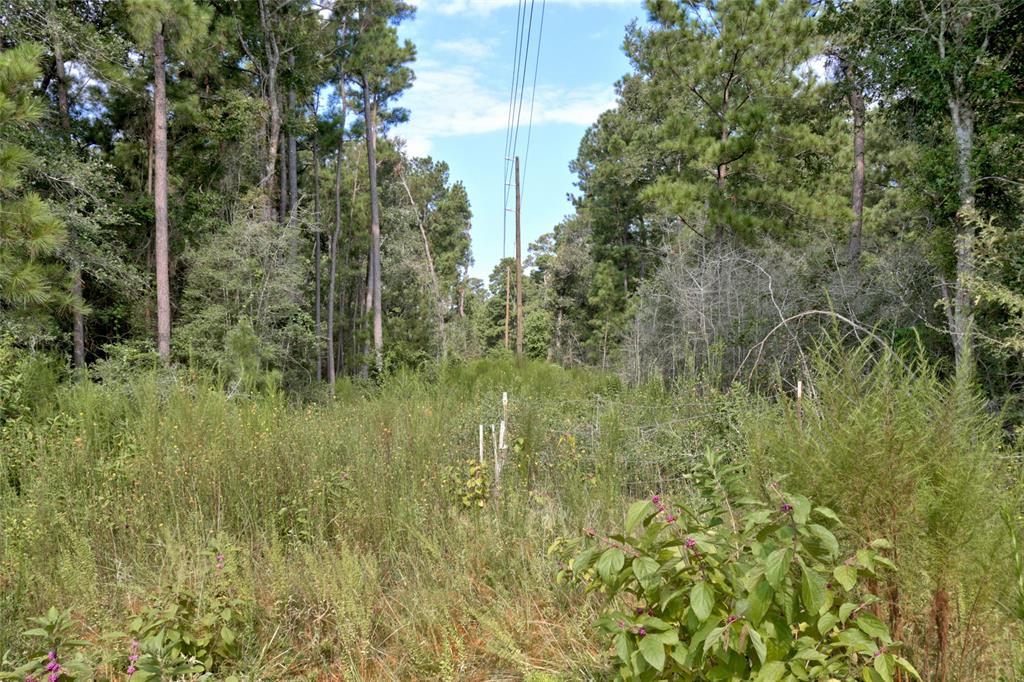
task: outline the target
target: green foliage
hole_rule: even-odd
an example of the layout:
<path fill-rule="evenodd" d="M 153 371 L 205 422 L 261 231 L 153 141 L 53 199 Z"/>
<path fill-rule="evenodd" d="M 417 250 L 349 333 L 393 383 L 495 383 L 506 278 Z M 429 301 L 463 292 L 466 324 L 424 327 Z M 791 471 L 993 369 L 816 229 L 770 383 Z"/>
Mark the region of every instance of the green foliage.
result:
<path fill-rule="evenodd" d="M 141 618 L 140 659 L 148 653 L 143 641 L 165 630 L 161 647 L 176 647 L 184 632 L 195 642 L 217 635 L 225 621 L 203 622 L 228 607 L 238 655 L 214 656 L 214 678 L 276 679 L 322 674 L 433 680 L 449 669 L 451 677 L 524 677 L 537 669 L 561 671 L 567 679 L 592 677 L 600 646 L 588 633 L 590 606 L 584 598 L 564 595 L 553 582 L 543 549 L 559 534 L 617 513 L 624 489 L 653 487 L 666 475 L 657 463 L 678 455 L 678 445 L 701 437 L 695 417 L 705 411 L 655 388 L 631 390 L 614 376 L 588 371 L 570 371 L 537 362 L 451 362 L 412 372 L 399 368 L 376 386 L 339 380 L 334 398 L 299 405 L 285 393 L 227 394 L 219 377 L 180 369 L 174 372 L 109 367 L 112 379 L 63 385 L 49 393 L 53 408 L 33 411 L 0 441 L 0 662 L 3 672 L 24 664 L 26 622 L 54 604 L 71 609 L 76 635 L 93 643 L 83 651 L 98 679 L 124 678 L 134 619 Z M 492 473 L 489 426 L 501 419 L 501 391 L 510 394 L 508 461 L 503 471 L 500 505 L 462 507 L 494 492 L 477 486 Z M 477 462 L 479 423 L 488 425 L 485 465 Z M 215 555 L 223 552 L 231 580 L 219 583 Z M 449 466 L 466 475 L 459 489 L 448 475 Z M 140 349 L 111 350 L 131 360 Z M 167 667 L 182 657 L 167 654 Z"/>
<path fill-rule="evenodd" d="M 749 448 L 753 475 L 759 487 L 782 478 L 789 490 L 811 496 L 833 509 L 846 522 L 840 537 L 851 543 L 867 543 L 886 536 L 898 548 L 901 571 L 879 582 L 879 594 L 889 595 L 885 609 L 907 634 L 905 642 L 925 678 L 948 664 L 949 671 L 964 675 L 981 669 L 994 676 L 1004 663 L 994 650 L 1006 623 L 996 604 L 1008 600 L 1012 587 L 1006 534 L 999 518 L 1000 509 L 1011 502 L 1010 474 L 999 461 L 1004 449 L 999 421 L 970 388 L 941 382 L 932 366 L 885 351 L 876 355 L 863 346 L 851 352 L 832 350 L 820 353 L 806 382 L 800 405 L 788 395 L 742 417 L 740 429 Z M 941 630 L 934 625 L 936 612 L 944 620 Z M 984 556 L 985 571 L 979 570 L 978 558 Z M 962 650 L 955 642 L 973 642 Z M 939 640 L 951 642 L 945 649 Z"/>
<path fill-rule="evenodd" d="M 485 462 L 468 458 L 462 465 L 452 465 L 447 468 L 445 476 L 445 482 L 450 495 L 456 500 L 458 505 L 465 509 L 483 508 L 490 496 L 491 482 L 489 475 L 489 468 Z"/>
<path fill-rule="evenodd" d="M 81 649 L 88 646 L 88 642 L 73 637 L 75 628 L 69 611 L 61 612 L 52 606 L 44 616 L 31 619 L 36 626 L 22 633 L 33 642 L 32 648 L 26 656 L 27 662 L 10 673 L 0 672 L 0 679 L 45 679 L 52 674 L 68 679 L 88 678 L 90 666 Z M 73 651 L 74 657 L 68 657 Z"/>
<path fill-rule="evenodd" d="M 37 193 L 23 187 L 23 173 L 28 166 L 37 162 L 25 148 L 14 141 L 20 133 L 39 120 L 43 111 L 33 91 L 33 85 L 40 72 L 38 65 L 42 52 L 39 46 L 26 43 L 0 53 L 0 178 L 0 201 L 4 205 L 0 217 L 0 310 L 4 316 L 22 314 L 61 305 L 70 306 L 72 299 L 62 281 L 64 273 L 53 257 L 65 240 L 64 228 Z"/>
<path fill-rule="evenodd" d="M 295 349 L 313 347 L 312 321 L 301 299 L 304 278 L 298 263 L 290 259 L 291 237 L 276 224 L 259 219 L 257 209 L 236 219 L 218 238 L 200 245 L 189 257 L 191 265 L 185 290 L 177 346 L 198 365 L 223 369 L 226 380 L 248 390 L 271 387 L 280 383 L 273 372 L 302 376 L 305 367 L 295 365 Z"/>
<path fill-rule="evenodd" d="M 736 496 L 741 471 L 708 454 L 705 470 L 696 482 L 703 495 L 696 505 L 672 506 L 658 496 L 630 504 L 623 532 L 586 540 L 560 575 L 578 580 L 607 596 L 610 603 L 595 623 L 615 644 L 619 678 L 633 680 L 678 679 L 778 680 L 859 679 L 891 682 L 898 667 L 918 677 L 910 663 L 900 656 L 886 625 L 870 612 L 874 599 L 862 585 L 893 566 L 880 550 L 891 548 L 883 539 L 843 557 L 837 538 L 827 526 L 837 522 L 836 514 L 826 507 L 814 507 L 806 497 L 774 490 L 768 502 Z"/>
<path fill-rule="evenodd" d="M 676 171 L 663 172 L 647 190 L 660 205 L 699 232 L 714 233 L 719 243 L 726 232 L 749 238 L 769 232 L 780 233 L 841 218 L 844 212 L 842 200 L 822 178 L 830 169 L 835 137 L 829 121 L 818 120 L 820 89 L 812 76 L 799 72 L 815 50 L 813 6 L 809 3 L 775 1 L 754 3 L 743 0 L 712 2 L 669 2 L 660 0 L 647 3 L 655 26 L 645 31 L 634 27 L 626 41 L 631 57 L 650 82 L 650 96 L 670 111 L 659 131 L 660 142 Z"/>

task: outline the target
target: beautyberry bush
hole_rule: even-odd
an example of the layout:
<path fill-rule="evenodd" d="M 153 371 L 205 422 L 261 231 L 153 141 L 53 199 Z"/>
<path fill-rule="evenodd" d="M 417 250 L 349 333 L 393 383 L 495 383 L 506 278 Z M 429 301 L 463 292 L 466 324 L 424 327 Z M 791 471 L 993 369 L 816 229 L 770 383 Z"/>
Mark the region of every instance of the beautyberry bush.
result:
<path fill-rule="evenodd" d="M 762 682 L 863 679 L 867 682 L 892 682 L 902 668 L 902 680 L 919 677 L 909 662 L 902 657 L 885 624 L 873 612 L 874 599 L 860 583 L 894 567 L 883 553 L 890 545 L 881 539 L 845 557 L 829 525 L 840 522 L 829 508 L 815 507 L 805 496 L 789 494 L 772 485 L 770 503 L 737 495 L 739 473 L 709 454 L 706 472 L 695 477 L 703 499 L 717 500 L 703 507 L 673 506 L 659 496 L 630 505 L 622 533 L 605 536 L 589 530 L 585 538 L 557 542 L 551 550 L 565 559 L 559 577 L 605 595 L 608 604 L 595 625 L 612 640 L 620 680 L 751 680 Z"/>

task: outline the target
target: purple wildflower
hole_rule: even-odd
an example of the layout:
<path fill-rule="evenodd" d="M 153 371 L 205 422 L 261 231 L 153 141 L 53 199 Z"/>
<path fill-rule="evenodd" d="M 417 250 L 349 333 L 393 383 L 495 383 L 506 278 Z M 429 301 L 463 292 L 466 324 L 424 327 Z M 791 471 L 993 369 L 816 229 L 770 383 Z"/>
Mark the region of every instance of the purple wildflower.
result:
<path fill-rule="evenodd" d="M 738 620 L 738 616 L 734 615 L 729 615 L 727 619 L 727 624 L 731 624 Z"/>
<path fill-rule="evenodd" d="M 658 495 L 654 495 L 651 499 L 652 503 L 656 505 L 660 505 L 660 496 Z"/>
<path fill-rule="evenodd" d="M 625 629 L 626 625 L 625 621 L 621 620 L 620 619 L 617 623 L 617 624 L 620 629 Z"/>
<path fill-rule="evenodd" d="M 39 682 L 38 678 L 35 677 L 31 675 L 27 675 L 29 676 L 26 676 L 24 682 Z"/>
<path fill-rule="evenodd" d="M 645 609 L 642 607 L 636 607 L 635 611 L 637 616 L 638 615 L 642 615 L 645 613 Z"/>
<path fill-rule="evenodd" d="M 793 506 L 791 504 L 787 503 L 783 503 L 781 506 L 781 511 L 784 513 L 788 513 L 792 511 L 793 510 Z"/>
<path fill-rule="evenodd" d="M 688 549 L 692 549 L 697 545 L 696 541 L 692 538 L 686 538 L 685 543 L 684 543 L 686 548 Z"/>
<path fill-rule="evenodd" d="M 638 627 L 637 634 L 640 636 L 645 636 L 647 633 L 645 628 L 644 627 L 640 627 L 639 629 Z"/>
<path fill-rule="evenodd" d="M 675 522 L 677 518 L 676 516 L 670 513 L 671 514 L 666 515 L 665 519 L 666 523 L 670 524 Z"/>
<path fill-rule="evenodd" d="M 130 653 L 128 658 L 129 662 L 126 672 L 129 678 L 137 671 L 135 664 L 139 657 L 139 643 L 137 639 L 133 639 L 131 642 L 131 646 Z"/>

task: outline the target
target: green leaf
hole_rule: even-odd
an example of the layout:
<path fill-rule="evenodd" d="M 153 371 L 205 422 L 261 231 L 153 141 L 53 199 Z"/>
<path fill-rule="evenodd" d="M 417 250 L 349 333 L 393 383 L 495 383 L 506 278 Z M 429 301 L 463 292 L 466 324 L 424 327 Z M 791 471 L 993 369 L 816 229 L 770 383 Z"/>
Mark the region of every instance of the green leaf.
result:
<path fill-rule="evenodd" d="M 756 626 L 760 623 L 766 614 L 771 604 L 773 593 L 772 587 L 768 584 L 767 580 L 760 580 L 755 588 L 748 594 L 748 601 L 750 606 L 749 617 L 752 624 Z"/>
<path fill-rule="evenodd" d="M 592 547 L 583 551 L 571 560 L 571 568 L 575 573 L 579 573 L 587 569 L 593 564 L 594 560 L 598 553 L 598 548 Z"/>
<path fill-rule="evenodd" d="M 649 636 L 644 636 L 639 643 L 639 649 L 645 660 L 653 667 L 659 671 L 663 670 L 665 662 L 665 652 L 664 645 L 659 639 Z"/>
<path fill-rule="evenodd" d="M 879 538 L 871 542 L 870 546 L 875 549 L 891 549 L 892 547 L 891 542 L 883 538 Z"/>
<path fill-rule="evenodd" d="M 839 613 L 840 621 L 845 622 L 852 612 L 853 613 L 858 607 L 858 605 L 850 603 L 845 603 L 840 606 Z"/>
<path fill-rule="evenodd" d="M 887 653 L 883 653 L 874 658 L 873 668 L 882 678 L 886 682 L 892 682 L 892 674 L 894 667 L 893 655 Z"/>
<path fill-rule="evenodd" d="M 910 662 L 905 659 L 901 657 L 896 656 L 894 658 L 897 665 L 905 670 L 909 673 L 916 679 L 920 680 L 921 678 L 918 672 Z"/>
<path fill-rule="evenodd" d="M 630 641 L 625 632 L 620 632 L 615 638 L 615 647 L 617 655 L 627 666 L 630 662 L 631 648 Z"/>
<path fill-rule="evenodd" d="M 762 666 L 754 682 L 779 682 L 786 673 L 786 668 L 784 663 L 780 661 L 771 661 Z"/>
<path fill-rule="evenodd" d="M 229 646 L 233 644 L 235 640 L 235 636 L 232 630 L 225 625 L 221 627 L 220 634 L 221 638 L 224 643 Z"/>
<path fill-rule="evenodd" d="M 788 571 L 792 558 L 791 550 L 787 548 L 783 548 L 774 551 L 767 557 L 765 567 L 765 575 L 770 585 L 774 590 L 779 591 L 782 589 L 782 582 Z"/>
<path fill-rule="evenodd" d="M 621 549 L 615 548 L 610 548 L 604 552 L 598 560 L 596 566 L 598 572 L 604 582 L 609 585 L 613 583 L 619 572 L 623 568 L 625 561 L 625 556 Z"/>
<path fill-rule="evenodd" d="M 673 646 L 679 643 L 678 633 L 675 629 L 648 635 L 657 639 L 667 646 Z"/>
<path fill-rule="evenodd" d="M 890 635 L 887 626 L 873 614 L 862 612 L 855 620 L 856 627 L 867 635 L 881 640 L 886 643 L 890 642 Z"/>
<path fill-rule="evenodd" d="M 862 671 L 862 675 L 865 681 L 866 682 L 884 682 L 883 678 L 874 670 L 870 668 L 864 668 Z"/>
<path fill-rule="evenodd" d="M 702 623 L 710 616 L 714 603 L 714 591 L 707 582 L 702 580 L 696 583 L 691 590 L 690 595 L 690 602 L 694 613 L 698 620 Z"/>
<path fill-rule="evenodd" d="M 817 622 L 817 631 L 824 637 L 839 621 L 835 614 L 830 611 L 822 615 Z"/>
<path fill-rule="evenodd" d="M 857 569 L 853 565 L 845 565 L 836 566 L 833 571 L 833 575 L 838 583 L 846 590 L 850 592 L 856 584 L 857 578 Z"/>
<path fill-rule="evenodd" d="M 653 504 L 647 499 L 637 501 L 630 505 L 627 512 L 625 530 L 626 534 L 630 534 L 653 509 Z"/>
<path fill-rule="evenodd" d="M 826 600 L 825 585 L 825 581 L 822 576 L 805 565 L 802 569 L 801 590 L 801 599 L 809 614 L 813 616 L 818 614 Z"/>
<path fill-rule="evenodd" d="M 40 637 L 46 637 L 50 634 L 45 630 L 41 628 L 33 628 L 22 632 L 23 636 Z"/>
<path fill-rule="evenodd" d="M 767 647 L 759 632 L 755 628 L 751 627 L 748 630 L 748 635 L 750 642 L 762 663 L 764 663 L 767 656 Z"/>
<path fill-rule="evenodd" d="M 834 511 L 827 507 L 819 506 L 814 509 L 815 512 L 821 516 L 838 523 L 840 521 L 838 517 Z"/>
<path fill-rule="evenodd" d="M 839 544 L 833 533 L 823 526 L 816 524 L 811 524 L 807 527 L 813 535 L 819 539 L 832 557 L 836 557 L 839 552 Z"/>
<path fill-rule="evenodd" d="M 798 524 L 806 524 L 809 518 L 811 511 L 811 503 L 807 498 L 801 495 L 792 495 L 793 507 L 793 519 Z"/>
<path fill-rule="evenodd" d="M 637 579 L 642 581 L 658 572 L 660 566 L 657 561 L 649 557 L 639 557 L 632 562 L 633 572 Z"/>

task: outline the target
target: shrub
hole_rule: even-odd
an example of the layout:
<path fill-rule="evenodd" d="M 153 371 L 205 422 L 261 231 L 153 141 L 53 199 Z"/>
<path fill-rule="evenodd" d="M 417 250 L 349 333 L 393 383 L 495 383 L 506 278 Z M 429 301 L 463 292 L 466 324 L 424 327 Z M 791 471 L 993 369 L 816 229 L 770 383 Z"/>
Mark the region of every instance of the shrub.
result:
<path fill-rule="evenodd" d="M 998 416 L 987 412 L 981 398 L 968 386 L 946 383 L 930 365 L 862 347 L 851 351 L 826 350 L 818 355 L 801 404 L 786 397 L 748 412 L 739 425 L 750 454 L 751 469 L 759 487 L 784 477 L 788 490 L 814 496 L 846 521 L 842 539 L 855 545 L 884 536 L 897 546 L 900 572 L 887 576 L 876 585 L 891 632 L 905 643 L 905 652 L 924 676 L 937 679 L 998 678 L 1010 658 L 1003 644 L 1014 637 L 997 602 L 1012 599 L 1008 538 L 998 513 L 1008 500 L 1008 472 L 1001 471 L 1002 437 Z"/>
<path fill-rule="evenodd" d="M 698 481 L 713 503 L 702 506 L 670 506 L 658 496 L 631 504 L 623 532 L 605 537 L 589 531 L 586 541 L 556 545 L 556 551 L 582 544 L 559 576 L 582 582 L 588 589 L 605 593 L 610 602 L 595 624 L 614 641 L 620 678 L 630 680 L 795 680 L 852 679 L 860 675 L 870 682 L 891 682 L 898 667 L 917 677 L 910 663 L 900 656 L 886 625 L 871 610 L 875 598 L 859 587 L 861 582 L 893 567 L 882 551 L 890 546 L 882 539 L 843 558 L 837 539 L 825 524 L 839 522 L 830 508 L 814 507 L 805 496 L 788 494 L 774 487 L 772 503 L 736 496 L 738 468 L 722 467 L 718 458 L 708 456 L 709 471 Z"/>

